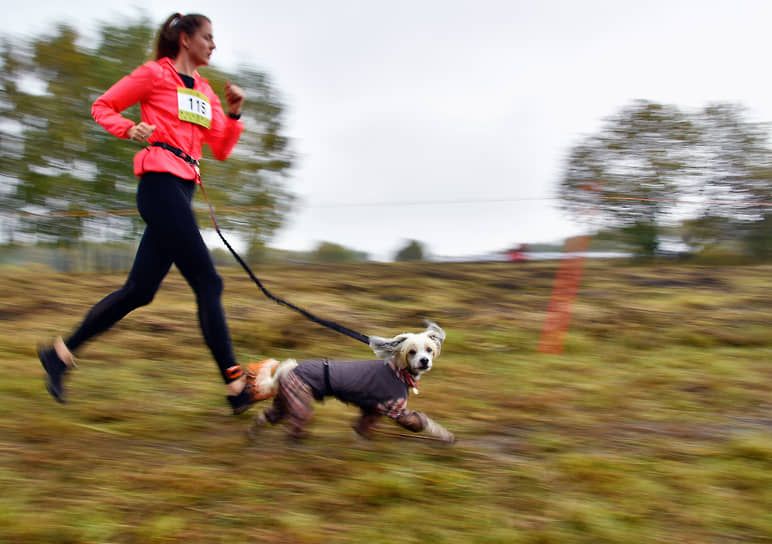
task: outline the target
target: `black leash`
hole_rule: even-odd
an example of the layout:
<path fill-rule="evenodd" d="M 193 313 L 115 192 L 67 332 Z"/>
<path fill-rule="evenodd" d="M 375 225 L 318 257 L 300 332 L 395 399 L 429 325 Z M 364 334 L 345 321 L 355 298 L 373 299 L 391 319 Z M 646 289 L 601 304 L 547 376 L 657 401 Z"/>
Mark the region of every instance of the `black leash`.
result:
<path fill-rule="evenodd" d="M 337 323 L 317 316 L 285 300 L 274 295 L 266 289 L 257 276 L 255 275 L 247 264 L 232 247 L 222 233 L 217 222 L 211 203 L 207 196 L 202 182 L 199 177 L 197 181 L 201 188 L 202 194 L 207 204 L 212 222 L 219 237 L 234 257 L 264 294 L 268 298 L 279 304 L 287 307 L 301 314 L 310 320 L 369 345 L 369 338 L 368 336 Z"/>

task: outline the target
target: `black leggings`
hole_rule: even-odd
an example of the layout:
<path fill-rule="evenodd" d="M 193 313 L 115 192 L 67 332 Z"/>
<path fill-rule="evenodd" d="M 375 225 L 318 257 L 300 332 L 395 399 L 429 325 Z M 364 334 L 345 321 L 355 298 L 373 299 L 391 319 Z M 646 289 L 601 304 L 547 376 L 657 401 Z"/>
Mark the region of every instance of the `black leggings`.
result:
<path fill-rule="evenodd" d="M 138 248 L 132 268 L 124 285 L 100 301 L 89 311 L 81 325 L 65 343 L 73 352 L 86 341 L 105 331 L 136 308 L 150 303 L 173 262 L 196 294 L 200 326 L 206 343 L 218 365 L 226 384 L 230 381 L 226 375 L 226 369 L 236 364 L 225 316 L 221 302 L 223 283 L 215 268 L 210 254 L 201 236 L 191 205 L 196 183 L 165 173 L 149 172 L 142 175 L 137 192 L 137 207 L 146 224 L 146 228 Z"/>

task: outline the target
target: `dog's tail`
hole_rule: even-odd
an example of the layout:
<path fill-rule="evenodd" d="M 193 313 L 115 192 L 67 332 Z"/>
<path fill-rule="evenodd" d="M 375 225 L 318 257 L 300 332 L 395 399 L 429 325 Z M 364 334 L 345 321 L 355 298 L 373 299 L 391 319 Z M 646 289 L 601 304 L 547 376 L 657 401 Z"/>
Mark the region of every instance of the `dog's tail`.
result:
<path fill-rule="evenodd" d="M 269 359 L 261 362 L 261 366 L 256 379 L 258 392 L 266 398 L 274 397 L 277 393 L 281 379 L 296 367 L 298 363 L 293 359 L 288 359 L 281 362 L 271 359 Z"/>
<path fill-rule="evenodd" d="M 273 374 L 272 378 L 276 384 L 277 388 L 281 379 L 295 368 L 297 367 L 297 363 L 295 359 L 288 359 L 280 363 Z"/>

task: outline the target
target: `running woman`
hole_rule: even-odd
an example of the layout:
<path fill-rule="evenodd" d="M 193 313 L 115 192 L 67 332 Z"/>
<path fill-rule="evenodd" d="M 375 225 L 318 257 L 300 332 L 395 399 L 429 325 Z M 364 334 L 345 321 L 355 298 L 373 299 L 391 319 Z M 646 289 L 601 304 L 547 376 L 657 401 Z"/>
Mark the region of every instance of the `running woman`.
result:
<path fill-rule="evenodd" d="M 200 77 L 197 68 L 208 64 L 215 47 L 211 21 L 202 14 L 176 14 L 168 18 L 158 32 L 155 49 L 155 60 L 146 63 L 116 83 L 94 102 L 92 112 L 94 119 L 113 136 L 150 144 L 134 156 L 134 173 L 140 178 L 137 191 L 137 208 L 146 225 L 132 268 L 124 285 L 98 302 L 87 314 L 81 324 L 68 339 L 57 338 L 52 345 L 37 351 L 47 375 L 47 389 L 58 402 L 65 402 L 63 378 L 75 365 L 73 353 L 87 341 L 107 330 L 136 308 L 150 303 L 171 266 L 175 264 L 195 293 L 200 326 L 206 343 L 219 368 L 227 390 L 227 399 L 235 414 L 243 412 L 261 398 L 256 389 L 254 372 L 244 370 L 236 361 L 221 299 L 223 284 L 201 235 L 192 208 L 192 201 L 199 175 L 198 162 L 202 154 L 202 144 L 208 144 L 217 160 L 224 160 L 230 155 L 244 127 L 240 120 L 244 91 L 229 82 L 225 85 L 226 112 L 206 79 Z M 136 103 L 140 104 L 141 122 L 135 123 L 120 113 Z"/>

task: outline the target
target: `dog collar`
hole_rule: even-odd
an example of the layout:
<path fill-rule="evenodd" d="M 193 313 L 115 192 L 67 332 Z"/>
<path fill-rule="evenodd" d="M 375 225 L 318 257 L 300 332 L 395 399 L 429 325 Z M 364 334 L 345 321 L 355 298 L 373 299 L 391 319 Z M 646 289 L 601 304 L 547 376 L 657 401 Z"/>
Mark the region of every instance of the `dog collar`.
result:
<path fill-rule="evenodd" d="M 406 383 L 411 387 L 415 395 L 419 394 L 417 387 L 417 383 L 414 378 L 405 368 L 401 368 L 400 373 Z"/>

